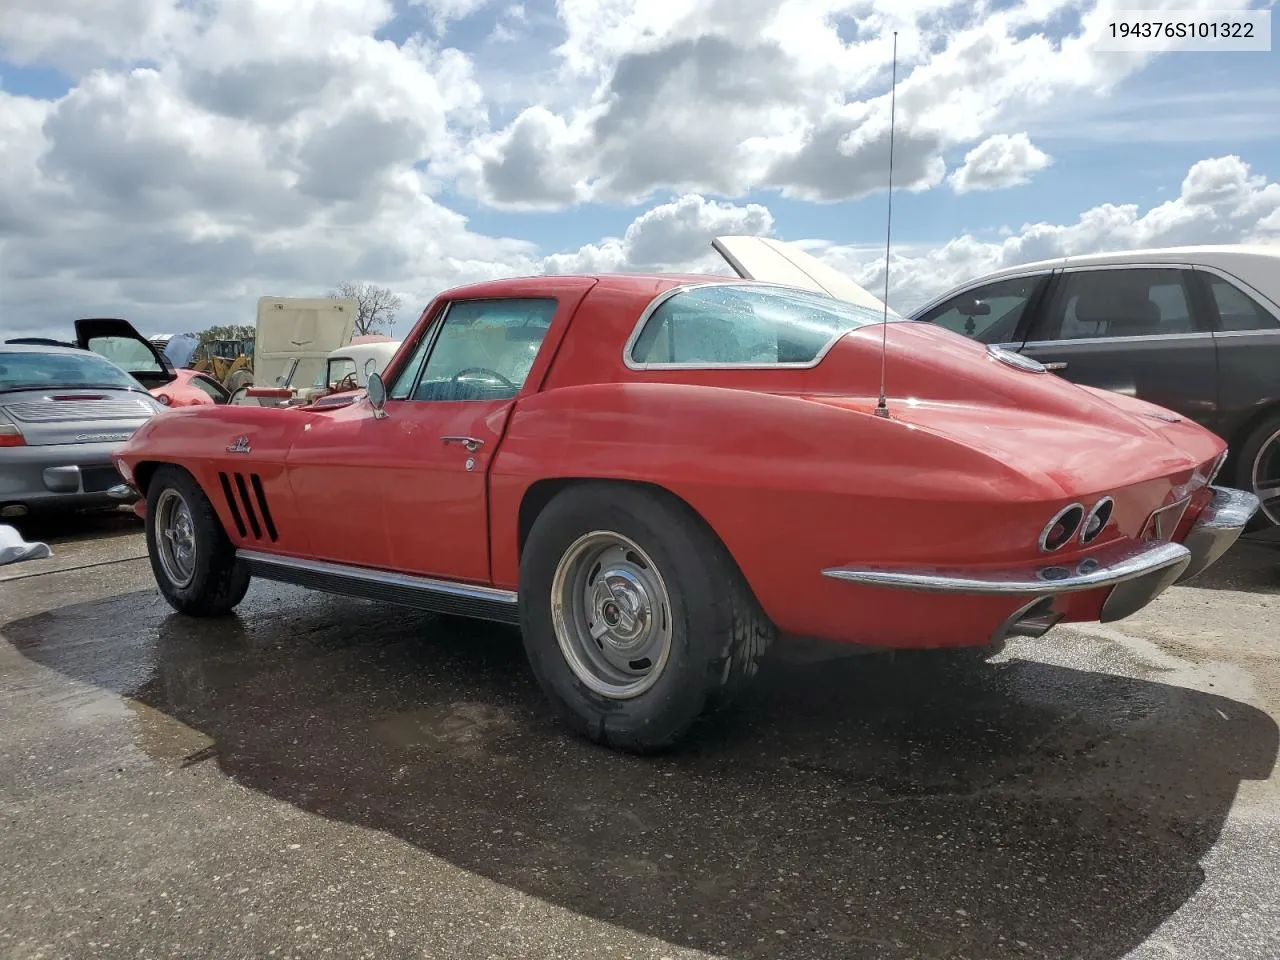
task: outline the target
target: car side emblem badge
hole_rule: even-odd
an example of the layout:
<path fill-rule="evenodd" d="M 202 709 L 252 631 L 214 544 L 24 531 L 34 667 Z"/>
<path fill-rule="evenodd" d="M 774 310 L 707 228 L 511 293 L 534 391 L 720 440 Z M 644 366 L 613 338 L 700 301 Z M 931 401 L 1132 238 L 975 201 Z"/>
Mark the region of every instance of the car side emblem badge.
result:
<path fill-rule="evenodd" d="M 243 435 L 236 438 L 234 442 L 226 447 L 226 451 L 229 453 L 247 454 L 251 452 L 251 448 L 248 436 Z"/>

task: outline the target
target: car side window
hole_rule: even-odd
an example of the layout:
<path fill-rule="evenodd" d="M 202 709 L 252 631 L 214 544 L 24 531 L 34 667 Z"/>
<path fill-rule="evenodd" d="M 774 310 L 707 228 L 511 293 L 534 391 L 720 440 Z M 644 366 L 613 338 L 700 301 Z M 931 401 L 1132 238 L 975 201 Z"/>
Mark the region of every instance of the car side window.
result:
<path fill-rule="evenodd" d="M 1182 270 L 1178 268 L 1134 268 L 1070 271 L 1063 274 L 1034 339 L 1044 341 L 1182 334 L 1198 332 L 1192 315 Z"/>
<path fill-rule="evenodd" d="M 146 345 L 135 339 L 128 337 L 103 336 L 89 338 L 86 343 L 89 350 L 111 361 L 130 373 L 161 374 L 166 372 Z"/>
<path fill-rule="evenodd" d="M 1022 316 L 1043 281 L 1045 274 L 1005 279 L 968 290 L 940 304 L 918 318 L 924 322 L 929 322 L 983 343 L 1005 343 L 1013 341 Z"/>
<path fill-rule="evenodd" d="M 191 385 L 207 394 L 214 400 L 215 404 L 226 404 L 230 395 L 217 383 L 201 375 L 195 375 L 190 378 Z"/>
<path fill-rule="evenodd" d="M 426 335 L 399 377 L 390 397 L 421 401 L 457 401 L 513 398 L 522 388 L 555 315 L 557 301 L 553 298 L 513 298 L 454 302 L 449 305 L 443 317 Z M 425 364 L 419 361 L 425 353 Z"/>
<path fill-rule="evenodd" d="M 1273 330 L 1280 329 L 1280 321 L 1249 296 L 1229 281 L 1212 275 L 1209 280 L 1212 295 L 1220 318 L 1220 328 L 1224 331 L 1234 331 Z"/>

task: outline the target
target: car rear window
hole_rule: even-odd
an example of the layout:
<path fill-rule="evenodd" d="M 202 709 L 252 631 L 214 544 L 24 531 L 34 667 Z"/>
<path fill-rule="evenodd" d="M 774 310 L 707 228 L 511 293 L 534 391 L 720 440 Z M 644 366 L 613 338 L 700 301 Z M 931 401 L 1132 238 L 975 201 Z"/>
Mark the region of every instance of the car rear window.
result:
<path fill-rule="evenodd" d="M 634 335 L 627 357 L 629 365 L 644 367 L 761 367 L 812 366 L 834 342 L 849 331 L 885 319 L 882 312 L 809 291 L 761 284 L 718 283 L 680 289 L 664 296 Z M 891 313 L 890 322 L 900 319 Z"/>
<path fill-rule="evenodd" d="M 140 384 L 125 371 L 94 353 L 82 352 L 0 351 L 0 390 L 35 389 L 105 388 L 141 390 Z"/>

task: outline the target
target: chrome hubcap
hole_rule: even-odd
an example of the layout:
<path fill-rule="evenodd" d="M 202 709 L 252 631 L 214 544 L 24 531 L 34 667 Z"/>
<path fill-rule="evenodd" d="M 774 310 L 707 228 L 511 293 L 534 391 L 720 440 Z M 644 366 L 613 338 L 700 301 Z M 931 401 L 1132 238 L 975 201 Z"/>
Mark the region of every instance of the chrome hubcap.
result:
<path fill-rule="evenodd" d="M 579 538 L 566 550 L 557 567 L 552 586 L 552 620 L 561 652 L 576 677 L 596 694 L 615 699 L 630 699 L 643 693 L 657 682 L 670 656 L 672 636 L 670 602 L 663 578 L 650 558 L 633 540 L 616 533 L 596 530 Z"/>
<path fill-rule="evenodd" d="M 157 500 L 155 515 L 156 547 L 162 570 L 175 587 L 184 587 L 190 583 L 194 575 L 196 551 L 196 540 L 193 520 L 187 503 L 177 491 L 171 488 L 165 490 Z"/>
<path fill-rule="evenodd" d="M 1262 445 L 1253 463 L 1251 472 L 1253 491 L 1260 501 L 1260 510 L 1273 525 L 1280 525 L 1280 430 L 1276 430 Z"/>

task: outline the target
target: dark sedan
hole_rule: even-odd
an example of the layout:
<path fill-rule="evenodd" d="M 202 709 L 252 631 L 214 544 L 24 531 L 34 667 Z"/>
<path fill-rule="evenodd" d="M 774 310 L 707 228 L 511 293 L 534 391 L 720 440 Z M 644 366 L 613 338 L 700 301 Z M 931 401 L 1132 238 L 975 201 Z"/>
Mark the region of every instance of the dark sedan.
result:
<path fill-rule="evenodd" d="M 1163 406 L 1214 431 L 1231 445 L 1221 480 L 1256 494 L 1262 503 L 1256 520 L 1260 526 L 1280 527 L 1280 246 L 1237 246 L 1144 250 L 1064 258 L 1005 269 L 962 284 L 913 313 L 912 319 L 935 323 L 988 344 L 999 344 L 1034 358 L 1074 382 L 1127 394 Z"/>

